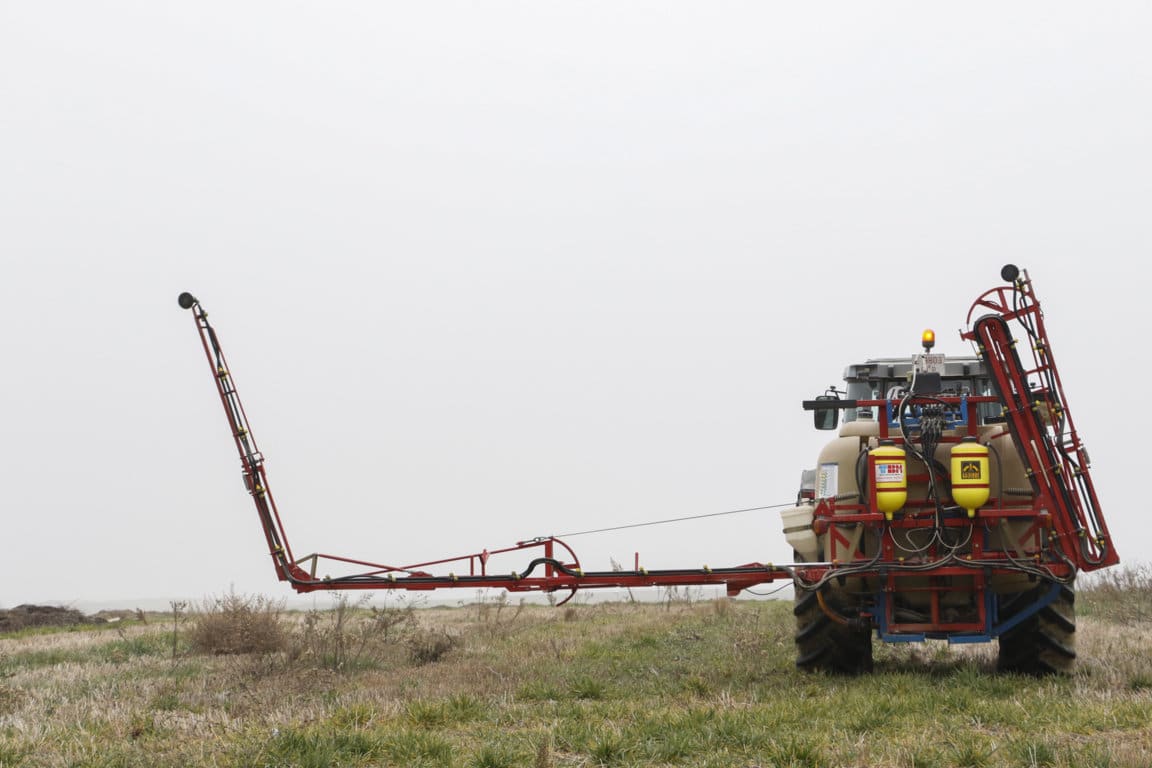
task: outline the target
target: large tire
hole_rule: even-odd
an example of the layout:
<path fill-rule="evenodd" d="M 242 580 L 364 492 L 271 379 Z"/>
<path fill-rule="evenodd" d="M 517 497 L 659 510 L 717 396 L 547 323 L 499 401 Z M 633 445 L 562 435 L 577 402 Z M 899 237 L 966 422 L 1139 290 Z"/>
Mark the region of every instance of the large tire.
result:
<path fill-rule="evenodd" d="M 1056 599 L 1037 613 L 999 637 L 998 671 L 1039 676 L 1071 673 L 1076 659 L 1075 644 L 1075 592 L 1072 585 L 1061 585 Z M 1033 604 L 1051 589 L 1049 585 L 1044 584 L 1019 596 L 1008 604 L 1002 612 L 1008 618 Z"/>
<path fill-rule="evenodd" d="M 873 666 L 871 630 L 867 627 L 861 628 L 844 625 L 833 620 L 821 607 L 816 592 L 797 590 L 794 607 L 796 622 L 795 640 L 797 647 L 796 667 L 811 672 L 824 672 L 843 675 L 856 675 L 871 672 Z M 834 606 L 836 600 L 826 592 L 825 603 Z"/>

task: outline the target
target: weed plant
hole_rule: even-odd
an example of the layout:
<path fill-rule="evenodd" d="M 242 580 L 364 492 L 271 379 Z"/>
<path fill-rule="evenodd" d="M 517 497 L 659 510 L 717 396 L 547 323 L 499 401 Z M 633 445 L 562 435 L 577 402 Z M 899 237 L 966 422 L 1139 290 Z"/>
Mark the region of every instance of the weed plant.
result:
<path fill-rule="evenodd" d="M 252 596 L 230 593 L 223 596 L 210 598 L 193 619 L 189 640 L 191 647 L 199 653 L 232 654 L 269 653 L 283 650 L 287 643 L 287 635 L 281 618 L 283 603 L 260 596 Z M 178 628 L 179 611 L 174 603 L 173 612 L 173 625 Z"/>

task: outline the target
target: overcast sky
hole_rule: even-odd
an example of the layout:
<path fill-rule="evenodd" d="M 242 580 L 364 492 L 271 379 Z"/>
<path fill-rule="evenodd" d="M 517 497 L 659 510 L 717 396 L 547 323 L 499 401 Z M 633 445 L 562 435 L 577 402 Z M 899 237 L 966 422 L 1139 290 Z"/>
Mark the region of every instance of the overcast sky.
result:
<path fill-rule="evenodd" d="M 494 548 L 536 536 L 790 502 L 824 441 L 799 405 L 838 380 L 845 365 L 868 357 L 915 354 L 922 328 L 935 327 L 943 353 L 969 353 L 958 337 L 970 304 L 1010 261 L 1028 269 L 1041 299 L 1071 411 L 1093 458 L 1093 478 L 1124 561 L 1143 562 L 1152 539 L 1140 477 L 1147 477 L 1147 258 L 1152 248 L 1152 5 L 1146 2 L 895 3 L 629 2 L 0 2 L 0 317 L 3 321 L 0 445 L 4 607 L 24 602 L 114 603 L 238 593 L 289 594 L 276 582 L 191 315 L 175 304 L 181 290 L 198 296 L 221 336 L 296 555 L 318 551 L 401 564 Z M 640 560 L 650 568 L 790 560 L 776 510 L 570 538 L 587 570 Z"/>

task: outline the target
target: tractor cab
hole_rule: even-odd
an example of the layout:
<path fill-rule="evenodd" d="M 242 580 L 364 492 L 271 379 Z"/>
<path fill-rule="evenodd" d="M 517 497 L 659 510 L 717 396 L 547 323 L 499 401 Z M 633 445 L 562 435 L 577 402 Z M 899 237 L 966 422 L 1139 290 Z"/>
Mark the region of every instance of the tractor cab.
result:
<path fill-rule="evenodd" d="M 980 358 L 971 356 L 946 357 L 933 354 L 921 354 L 910 357 L 870 359 L 864 362 L 847 366 L 843 373 L 844 389 L 832 387 L 809 403 L 814 415 L 815 429 L 829 431 L 858 420 L 874 420 L 883 415 L 877 412 L 882 406 L 864 403 L 888 400 L 894 409 L 909 394 L 921 397 L 965 397 L 994 395 L 993 384 Z M 979 403 L 978 410 L 980 425 L 997 422 L 1000 418 L 1000 410 L 995 403 Z"/>

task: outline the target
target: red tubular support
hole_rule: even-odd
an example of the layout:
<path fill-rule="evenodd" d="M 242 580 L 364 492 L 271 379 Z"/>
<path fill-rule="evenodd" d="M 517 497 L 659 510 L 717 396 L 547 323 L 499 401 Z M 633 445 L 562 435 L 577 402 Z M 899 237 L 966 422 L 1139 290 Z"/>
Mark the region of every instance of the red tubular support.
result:
<path fill-rule="evenodd" d="M 1050 512 L 1054 519 L 1054 542 L 1082 570 L 1094 570 L 1119 563 L 1118 555 L 1112 543 L 1091 478 L 1088 457 L 1073 424 L 1042 318 L 1043 314 L 1025 272 L 1012 286 L 989 290 L 974 303 L 967 316 L 971 330 L 961 336 L 977 343 L 1005 405 L 1005 415 L 1017 449 L 1024 459 L 1041 508 Z M 1026 368 L 1007 323 L 1017 319 L 1031 341 L 1032 365 Z M 973 321 L 977 309 L 991 310 Z"/>

